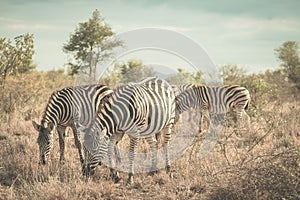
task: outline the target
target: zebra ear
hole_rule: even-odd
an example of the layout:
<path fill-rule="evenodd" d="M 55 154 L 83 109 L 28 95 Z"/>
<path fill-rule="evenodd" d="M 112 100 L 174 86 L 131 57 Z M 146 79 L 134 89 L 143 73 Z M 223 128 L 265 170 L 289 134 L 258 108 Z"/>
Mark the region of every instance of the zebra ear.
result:
<path fill-rule="evenodd" d="M 175 98 L 175 102 L 176 108 L 178 106 L 179 102 L 178 96 L 176 96 Z"/>
<path fill-rule="evenodd" d="M 47 124 L 48 125 L 44 127 L 47 128 L 50 133 L 53 129 L 54 127 L 54 124 L 50 122 Z"/>
<path fill-rule="evenodd" d="M 34 128 L 38 131 L 39 131 L 41 126 L 34 121 L 32 121 L 32 124 Z"/>
<path fill-rule="evenodd" d="M 78 131 L 83 132 L 85 129 L 85 127 L 80 124 L 81 123 L 75 122 L 75 126 Z"/>
<path fill-rule="evenodd" d="M 100 105 L 102 105 L 110 99 L 113 94 L 113 92 L 110 93 L 103 97 L 100 101 Z"/>

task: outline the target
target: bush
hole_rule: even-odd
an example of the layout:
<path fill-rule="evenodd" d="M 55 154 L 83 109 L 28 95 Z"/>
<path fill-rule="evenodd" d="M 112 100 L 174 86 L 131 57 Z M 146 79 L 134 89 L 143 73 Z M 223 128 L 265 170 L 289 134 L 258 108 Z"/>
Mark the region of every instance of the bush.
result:
<path fill-rule="evenodd" d="M 5 122 L 9 122 L 11 117 L 15 114 L 21 116 L 25 120 L 29 120 L 33 118 L 38 118 L 43 108 L 39 107 L 40 108 L 36 109 L 36 105 L 45 105 L 45 104 L 53 91 L 73 84 L 73 80 L 67 76 L 61 71 L 38 72 L 26 73 L 16 77 L 11 76 L 7 78 L 6 86 L 1 90 L 0 95 L 0 119 L 4 120 Z"/>

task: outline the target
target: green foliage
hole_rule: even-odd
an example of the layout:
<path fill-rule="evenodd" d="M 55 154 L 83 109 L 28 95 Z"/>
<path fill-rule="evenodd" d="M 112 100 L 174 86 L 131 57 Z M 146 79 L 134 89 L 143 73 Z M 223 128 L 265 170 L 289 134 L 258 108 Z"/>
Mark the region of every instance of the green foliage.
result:
<path fill-rule="evenodd" d="M 223 83 L 227 85 L 241 84 L 240 83 L 240 81 L 245 77 L 246 71 L 242 68 L 240 68 L 236 65 L 225 65 L 220 68 L 220 72 L 221 76 L 223 79 Z"/>
<path fill-rule="evenodd" d="M 109 25 L 105 23 L 104 18 L 102 18 L 98 10 L 95 10 L 92 15 L 92 16 L 87 22 L 79 23 L 79 26 L 76 28 L 74 33 L 70 35 L 70 37 L 66 44 L 64 44 L 63 49 L 64 52 L 72 55 L 75 61 L 75 62 L 69 61 L 70 73 L 72 75 L 77 74 L 80 67 L 84 67 L 88 69 L 87 73 L 92 77 L 95 73 L 96 67 L 98 63 L 111 56 L 112 56 L 111 50 L 118 46 L 122 46 L 122 42 L 117 39 L 112 39 L 114 35 L 113 31 Z"/>
<path fill-rule="evenodd" d="M 99 82 L 101 84 L 102 84 L 106 85 L 112 88 L 116 87 L 120 82 L 121 77 L 120 68 L 118 64 L 117 62 L 112 69 L 107 69 L 104 74 L 101 78 Z"/>
<path fill-rule="evenodd" d="M 203 84 L 202 73 L 200 72 L 188 72 L 184 71 L 184 69 L 179 68 L 178 70 L 178 74 L 177 74 L 174 76 L 167 78 L 167 82 L 168 81 L 172 84 L 178 85 L 183 84 L 194 84 L 199 85 Z"/>
<path fill-rule="evenodd" d="M 275 53 L 280 61 L 286 75 L 289 80 L 290 81 L 296 85 L 296 88 L 300 89 L 300 67 L 299 48 L 298 43 L 294 41 L 285 41 L 279 48 L 275 49 Z"/>
<path fill-rule="evenodd" d="M 241 81 L 241 85 L 248 89 L 250 93 L 251 97 L 251 107 L 255 109 L 256 111 L 260 111 L 263 108 L 268 104 L 270 100 L 270 96 L 272 96 L 275 85 L 269 83 L 264 79 L 263 75 L 251 74 L 253 75 L 249 75 L 246 77 Z"/>
<path fill-rule="evenodd" d="M 141 60 L 130 59 L 127 63 L 116 63 L 116 67 L 119 68 L 120 72 L 120 81 L 121 83 L 136 82 L 142 79 L 149 77 L 155 76 L 155 73 L 153 69 L 152 68 L 145 65 L 143 63 Z"/>
<path fill-rule="evenodd" d="M 227 65 L 220 68 L 220 72 L 225 84 L 228 85 L 240 85 L 248 89 L 250 93 L 251 99 L 249 111 L 248 111 L 251 117 L 255 117 L 259 115 L 266 106 L 272 102 L 276 102 L 280 104 L 285 101 L 288 101 L 292 98 L 286 98 L 292 96 L 293 92 L 292 87 L 291 89 L 291 84 L 286 81 L 285 74 L 282 70 L 278 69 L 273 71 L 269 70 L 262 74 L 253 74 L 247 75 L 244 69 L 240 68 L 235 65 Z"/>
<path fill-rule="evenodd" d="M 33 35 L 31 34 L 25 33 L 27 34 L 20 35 L 14 38 L 14 43 L 16 44 L 12 44 L 12 41 L 8 39 L 4 38 L 0 38 L 0 63 L 1 83 L 2 87 L 4 87 L 7 76 L 12 75 L 16 75 L 31 71 L 35 69 L 37 67 L 33 63 L 32 57 L 34 53 L 34 44 Z"/>

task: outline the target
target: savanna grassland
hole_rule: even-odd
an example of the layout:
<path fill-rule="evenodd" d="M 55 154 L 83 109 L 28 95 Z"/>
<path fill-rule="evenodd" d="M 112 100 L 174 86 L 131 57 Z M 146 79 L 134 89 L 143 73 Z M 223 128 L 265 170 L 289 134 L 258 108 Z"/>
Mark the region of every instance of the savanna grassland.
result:
<path fill-rule="evenodd" d="M 94 176 L 88 179 L 82 176 L 80 162 L 71 131 L 70 129 L 66 136 L 65 162 L 62 166 L 59 162 L 59 153 L 58 136 L 55 135 L 54 148 L 49 158 L 49 163 L 45 166 L 39 166 L 39 149 L 36 141 L 38 134 L 34 129 L 31 122 L 33 120 L 39 121 L 50 95 L 53 91 L 73 84 L 74 80 L 58 71 L 49 72 L 33 72 L 17 77 L 9 77 L 6 82 L 5 88 L 1 89 L 0 110 L 0 199 L 250 199 L 300 199 L 300 100 L 292 85 L 283 82 L 274 76 L 266 75 L 250 75 L 236 81 L 236 84 L 240 84 L 248 88 L 251 94 L 252 98 L 248 113 L 251 118 L 250 130 L 243 129 L 237 135 L 234 114 L 229 114 L 224 128 L 214 148 L 204 157 L 200 159 L 198 154 L 206 129 L 183 154 L 180 158 L 172 163 L 173 178 L 169 177 L 163 169 L 153 176 L 149 176 L 145 173 L 135 174 L 135 183 L 131 186 L 126 186 L 127 173 L 121 173 L 122 182 L 115 184 L 110 180 L 108 167 L 98 167 Z M 174 137 L 179 134 L 180 126 L 197 126 L 192 122 L 185 123 L 180 122 L 175 129 Z M 138 148 L 147 150 L 146 143 L 140 142 Z"/>

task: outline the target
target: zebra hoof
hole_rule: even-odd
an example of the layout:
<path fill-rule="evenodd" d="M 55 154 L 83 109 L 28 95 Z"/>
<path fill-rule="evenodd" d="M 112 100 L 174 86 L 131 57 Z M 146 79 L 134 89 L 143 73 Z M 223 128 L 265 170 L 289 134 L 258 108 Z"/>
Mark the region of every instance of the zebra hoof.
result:
<path fill-rule="evenodd" d="M 133 184 L 133 174 L 131 173 L 129 173 L 129 176 L 127 180 L 126 185 L 129 186 Z"/>
<path fill-rule="evenodd" d="M 152 171 L 148 172 L 148 176 L 152 176 L 158 173 L 158 170 L 150 170 Z"/>
<path fill-rule="evenodd" d="M 172 172 L 170 172 L 169 175 L 169 176 L 172 180 L 174 177 Z"/>
<path fill-rule="evenodd" d="M 119 183 L 121 179 L 121 178 L 117 176 L 113 178 L 113 182 L 115 183 Z"/>
<path fill-rule="evenodd" d="M 60 162 L 61 165 L 64 165 L 65 164 L 65 160 L 63 159 L 61 159 Z"/>
<path fill-rule="evenodd" d="M 166 168 L 166 172 L 169 173 L 171 172 L 171 168 L 170 165 L 167 165 Z"/>
<path fill-rule="evenodd" d="M 80 161 L 83 166 L 84 163 L 84 159 L 82 158 L 80 158 Z"/>
<path fill-rule="evenodd" d="M 113 174 L 112 172 L 111 177 L 114 183 L 118 183 L 121 179 L 119 176 L 118 172 L 114 173 Z"/>
<path fill-rule="evenodd" d="M 173 173 L 171 172 L 171 168 L 169 164 L 167 167 L 166 165 L 166 173 L 170 175 L 169 176 L 172 180 L 173 178 Z"/>
<path fill-rule="evenodd" d="M 120 157 L 117 157 L 116 160 L 116 164 L 119 165 L 122 161 Z"/>

